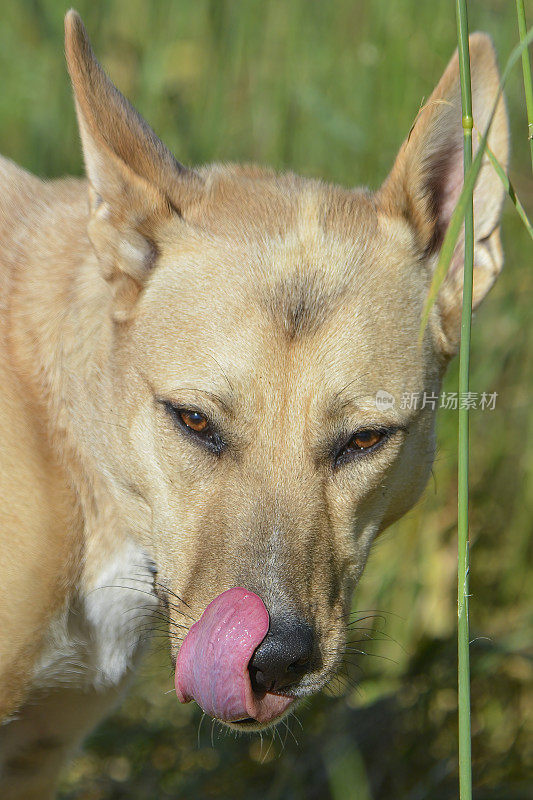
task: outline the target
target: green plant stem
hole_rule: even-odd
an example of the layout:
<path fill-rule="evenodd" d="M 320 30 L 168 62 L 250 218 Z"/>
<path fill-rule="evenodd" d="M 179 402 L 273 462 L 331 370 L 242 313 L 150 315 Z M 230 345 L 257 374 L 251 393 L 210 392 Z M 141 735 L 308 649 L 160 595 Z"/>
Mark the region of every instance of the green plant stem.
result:
<path fill-rule="evenodd" d="M 533 90 L 529 52 L 527 48 L 522 51 L 522 60 L 524 87 L 526 99 L 526 103 L 528 122 L 528 136 L 530 144 L 532 167 L 533 170 Z M 517 13 L 519 34 L 521 43 L 525 41 L 527 34 L 527 30 L 524 4 L 524 0 L 516 0 Z"/>
<path fill-rule="evenodd" d="M 469 420 L 468 407 L 460 402 L 458 414 L 458 677 L 459 771 L 460 800 L 471 800 L 472 794 L 469 640 L 468 602 L 469 548 L 468 525 Z M 473 218 L 473 189 L 465 208 L 465 241 L 463 295 L 459 372 L 459 399 L 469 390 L 470 341 L 472 308 L 474 237 Z M 466 176 L 472 164 L 472 137 L 473 125 L 467 8 L 466 0 L 457 0 L 456 6 L 462 111 L 462 123 L 464 138 L 464 175 Z"/>

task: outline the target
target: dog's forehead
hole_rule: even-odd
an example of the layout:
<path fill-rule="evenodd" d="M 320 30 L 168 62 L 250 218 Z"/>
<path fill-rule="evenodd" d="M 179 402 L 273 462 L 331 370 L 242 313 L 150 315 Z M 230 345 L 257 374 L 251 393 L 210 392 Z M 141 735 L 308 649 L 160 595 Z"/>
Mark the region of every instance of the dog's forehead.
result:
<path fill-rule="evenodd" d="M 403 222 L 378 215 L 370 195 L 362 190 L 353 192 L 293 177 L 298 191 L 289 183 L 277 188 L 268 183 L 268 202 L 260 190 L 251 191 L 254 181 L 246 182 L 245 201 L 235 187 L 215 190 L 210 204 L 175 235 L 167 233 L 153 277 L 141 302 L 141 326 L 150 329 L 151 350 L 162 353 L 161 368 L 178 369 L 181 362 L 192 368 L 202 361 L 224 363 L 224 372 L 253 371 L 260 363 L 263 374 L 278 369 L 286 354 L 297 346 L 303 360 L 320 356 L 337 371 L 340 381 L 353 372 L 354 359 L 367 369 L 371 362 L 389 363 L 413 357 L 411 343 L 416 342 L 425 283 L 410 232 Z"/>

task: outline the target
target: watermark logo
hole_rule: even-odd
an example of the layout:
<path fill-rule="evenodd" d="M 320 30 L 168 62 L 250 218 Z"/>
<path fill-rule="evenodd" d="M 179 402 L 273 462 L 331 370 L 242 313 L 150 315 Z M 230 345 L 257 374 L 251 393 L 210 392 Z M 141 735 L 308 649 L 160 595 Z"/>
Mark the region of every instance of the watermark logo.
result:
<path fill-rule="evenodd" d="M 377 390 L 375 397 L 375 405 L 377 409 L 381 411 L 386 410 L 393 407 L 395 403 L 395 399 L 393 395 L 388 392 L 384 390 Z"/>

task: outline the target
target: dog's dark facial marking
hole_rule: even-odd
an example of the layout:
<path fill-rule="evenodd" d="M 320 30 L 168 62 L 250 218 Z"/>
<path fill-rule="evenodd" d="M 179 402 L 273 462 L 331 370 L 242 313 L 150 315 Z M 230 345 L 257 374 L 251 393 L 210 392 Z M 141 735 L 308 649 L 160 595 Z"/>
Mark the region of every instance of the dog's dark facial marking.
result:
<path fill-rule="evenodd" d="M 358 267 L 365 254 L 365 243 L 376 235 L 377 217 L 371 196 L 365 191 L 352 192 L 324 184 L 313 187 L 315 192 L 301 191 L 293 200 L 298 210 L 289 235 L 298 239 L 301 250 L 292 270 L 271 286 L 266 296 L 267 308 L 278 324 L 282 325 L 289 339 L 315 334 L 331 315 L 338 311 L 347 294 L 353 290 Z M 337 270 L 332 269 L 332 263 L 339 258 L 336 245 L 340 236 L 343 242 L 352 237 L 354 242 L 362 240 L 363 244 L 352 249 L 345 247 L 340 266 Z M 322 263 L 316 260 L 316 252 L 322 248 L 328 254 Z"/>
<path fill-rule="evenodd" d="M 270 313 L 286 332 L 288 338 L 292 340 L 298 337 L 315 333 L 330 315 L 337 310 L 348 289 L 348 285 L 343 283 L 338 284 L 331 287 L 325 286 L 325 282 L 317 272 L 302 269 L 301 273 L 297 272 L 285 278 L 273 287 L 271 294 L 267 298 L 267 306 Z"/>

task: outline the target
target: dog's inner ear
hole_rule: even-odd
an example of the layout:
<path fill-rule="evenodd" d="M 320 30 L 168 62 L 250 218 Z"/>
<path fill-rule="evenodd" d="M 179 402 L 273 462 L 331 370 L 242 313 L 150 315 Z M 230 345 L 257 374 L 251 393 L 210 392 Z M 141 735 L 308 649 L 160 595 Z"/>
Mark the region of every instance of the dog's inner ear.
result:
<path fill-rule="evenodd" d="M 126 318 L 134 300 L 152 268 L 157 254 L 157 229 L 173 214 L 180 215 L 200 190 L 201 180 L 198 174 L 183 167 L 157 137 L 148 125 L 110 81 L 96 60 L 83 24 L 77 12 L 69 11 L 65 19 L 65 44 L 68 67 L 72 82 L 89 186 L 90 215 L 88 233 L 100 261 L 104 275 L 113 285 L 115 297 L 115 318 Z"/>
<path fill-rule="evenodd" d="M 463 185 L 463 134 L 458 59 L 456 52 L 432 95 L 419 114 L 409 136 L 402 146 L 392 171 L 377 195 L 378 204 L 385 213 L 406 219 L 414 231 L 420 253 L 431 269 L 435 267 L 442 242 Z M 486 155 L 474 192 L 474 220 L 475 230 L 473 307 L 477 307 L 492 285 L 503 265 L 499 228 L 504 193 L 502 185 Z M 474 151 L 478 148 L 480 134 L 484 133 L 498 95 L 499 75 L 491 40 L 486 35 L 477 33 L 470 37 L 474 129 L 473 134 Z M 459 337 L 462 300 L 464 239 L 460 236 L 448 273 L 439 293 L 438 304 L 444 337 L 443 346 L 450 354 L 456 351 Z M 508 128 L 504 101 L 500 97 L 488 140 L 489 146 L 506 169 L 508 160 Z"/>

